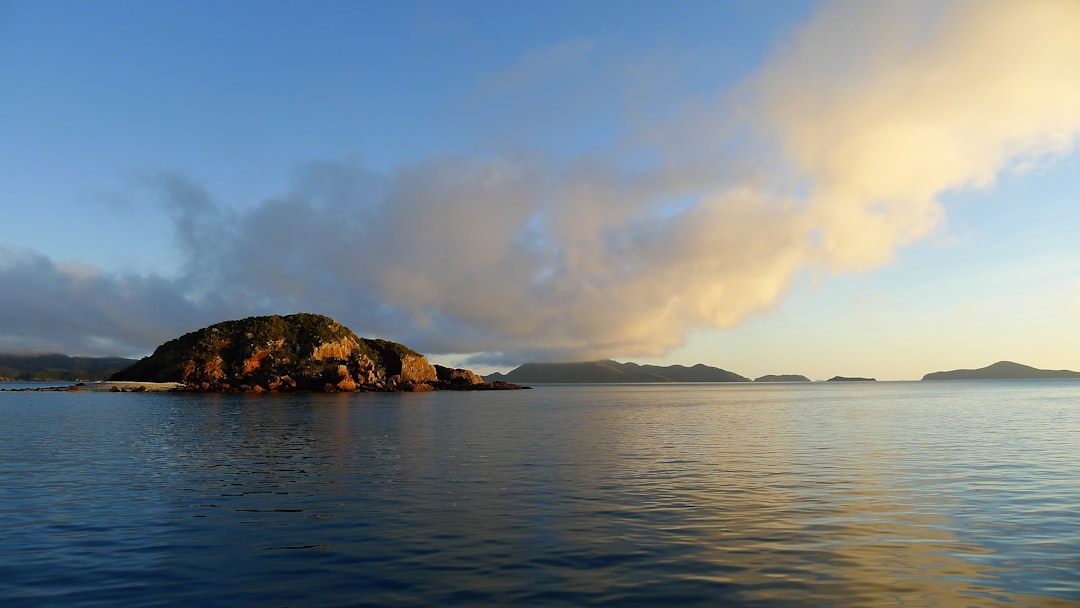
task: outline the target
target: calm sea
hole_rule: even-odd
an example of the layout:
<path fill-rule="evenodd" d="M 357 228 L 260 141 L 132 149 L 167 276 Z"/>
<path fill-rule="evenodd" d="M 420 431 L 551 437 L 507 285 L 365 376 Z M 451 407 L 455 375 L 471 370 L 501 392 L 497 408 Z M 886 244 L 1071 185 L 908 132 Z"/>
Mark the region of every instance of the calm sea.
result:
<path fill-rule="evenodd" d="M 517 392 L 271 396 L 78 393 L 0 393 L 0 606 L 694 606 L 1080 606 L 1080 381 L 984 382 L 735 385 L 552 386 Z"/>

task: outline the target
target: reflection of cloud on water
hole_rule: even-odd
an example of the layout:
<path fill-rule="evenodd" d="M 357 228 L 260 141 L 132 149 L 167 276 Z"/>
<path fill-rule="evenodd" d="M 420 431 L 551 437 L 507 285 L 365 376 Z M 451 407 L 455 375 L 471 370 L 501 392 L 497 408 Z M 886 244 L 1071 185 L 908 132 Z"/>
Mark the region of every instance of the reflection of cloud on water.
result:
<path fill-rule="evenodd" d="M 778 407 L 788 418 L 788 440 L 774 444 L 786 447 L 786 453 L 763 454 L 761 476 L 772 466 L 789 474 L 770 483 L 774 496 L 758 495 L 768 507 L 745 505 L 735 511 L 771 513 L 770 517 L 743 529 L 745 556 L 752 556 L 756 577 L 746 594 L 755 599 L 776 599 L 777 587 L 768 583 L 778 575 L 789 584 L 797 581 L 816 596 L 867 605 L 949 605 L 1036 601 L 1041 605 L 1065 604 L 1062 600 L 1039 595 L 1036 586 L 1030 595 L 1003 590 L 1012 570 L 994 555 L 998 549 L 970 532 L 973 523 L 957 516 L 973 509 L 963 481 L 954 478 L 955 458 L 971 458 L 970 448 L 948 430 L 933 427 L 935 417 L 927 413 L 940 404 L 884 403 L 872 385 L 864 392 L 853 392 L 850 387 L 821 387 L 821 402 Z M 799 556 L 807 566 L 803 572 L 770 572 L 777 555 Z M 728 536 L 719 546 L 722 550 L 742 541 Z M 991 510 L 974 517 L 991 517 Z"/>
<path fill-rule="evenodd" d="M 967 449 L 936 433 L 918 433 L 918 425 L 930 419 L 902 407 L 881 406 L 850 387 L 681 387 L 675 400 L 670 387 L 657 387 L 651 399 L 649 387 L 598 387 L 598 400 L 611 405 L 601 414 L 604 424 L 580 427 L 564 456 L 584 469 L 582 476 L 608 480 L 598 488 L 599 525 L 588 532 L 590 540 L 627 562 L 648 562 L 669 593 L 712 591 L 717 601 L 798 604 L 839 601 L 848 605 L 952 605 L 1008 602 L 1065 603 L 1030 588 L 1031 595 L 1015 592 L 1008 565 L 995 558 L 997 548 L 968 532 L 972 523 L 956 516 L 972 506 L 950 478 L 950 457 Z M 919 444 L 905 445 L 899 439 L 923 436 Z M 808 391 L 819 391 L 821 401 L 807 400 Z"/>

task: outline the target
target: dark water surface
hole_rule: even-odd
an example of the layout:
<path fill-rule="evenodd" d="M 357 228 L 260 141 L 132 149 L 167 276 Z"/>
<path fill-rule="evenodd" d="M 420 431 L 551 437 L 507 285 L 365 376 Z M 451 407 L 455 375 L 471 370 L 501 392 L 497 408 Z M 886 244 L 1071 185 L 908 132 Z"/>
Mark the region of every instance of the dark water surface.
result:
<path fill-rule="evenodd" d="M 1080 382 L 1076 381 L 973 382 L 780 385 L 551 386 L 520 392 L 269 396 L 78 393 L 0 393 L 0 605 L 407 606 L 441 605 L 1080 606 Z"/>

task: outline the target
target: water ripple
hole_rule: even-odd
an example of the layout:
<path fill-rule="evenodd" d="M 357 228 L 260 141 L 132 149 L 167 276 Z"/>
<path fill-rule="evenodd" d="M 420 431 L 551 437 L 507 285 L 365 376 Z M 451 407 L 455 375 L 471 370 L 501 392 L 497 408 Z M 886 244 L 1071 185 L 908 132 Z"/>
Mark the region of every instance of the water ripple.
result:
<path fill-rule="evenodd" d="M 0 395 L 0 605 L 178 605 L 403 606 L 426 605 L 650 606 L 691 605 L 800 606 L 1080 606 L 1080 531 L 1074 519 L 1080 500 L 1080 382 L 750 386 L 547 387 L 520 393 L 295 396 L 283 397 L 18 393 Z"/>

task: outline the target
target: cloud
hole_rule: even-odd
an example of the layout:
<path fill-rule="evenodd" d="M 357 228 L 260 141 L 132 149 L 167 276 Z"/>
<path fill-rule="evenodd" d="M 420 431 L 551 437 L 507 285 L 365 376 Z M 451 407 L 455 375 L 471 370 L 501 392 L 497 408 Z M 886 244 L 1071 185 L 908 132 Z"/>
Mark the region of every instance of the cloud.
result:
<path fill-rule="evenodd" d="M 949 189 L 988 186 L 1003 169 L 1071 149 L 1080 128 L 1080 5 L 1068 2 L 840 3 L 828 5 L 776 52 L 753 78 L 718 102 L 702 122 L 650 125 L 639 134 L 643 142 L 666 129 L 687 139 L 667 142 L 671 153 L 642 160 L 633 150 L 562 158 L 529 153 L 431 157 L 381 174 L 349 161 L 306 166 L 289 190 L 240 212 L 180 175 L 155 178 L 154 187 L 171 213 L 184 261 L 179 279 L 115 276 L 62 266 L 35 255 L 18 255 L 0 268 L 5 291 L 0 306 L 17 313 L 0 321 L 0 335 L 8 345 L 40 336 L 68 350 L 157 344 L 175 329 L 248 314 L 305 310 L 332 314 L 361 334 L 390 337 L 427 353 L 476 353 L 483 362 L 663 355 L 697 328 L 731 327 L 780 303 L 800 271 L 836 272 L 870 268 L 886 263 L 897 249 L 929 234 L 945 216 L 937 197 Z M 523 59 L 526 75 L 591 53 L 591 44 L 580 42 Z M 707 150 L 746 151 L 739 163 L 725 163 Z M 523 84 L 506 75 L 505 86 Z"/>
<path fill-rule="evenodd" d="M 614 352 L 660 353 L 679 344 L 689 326 L 732 326 L 746 315 L 774 303 L 806 255 L 799 214 L 789 212 L 788 203 L 762 199 L 750 190 L 712 194 L 673 216 L 661 202 L 678 176 L 662 169 L 627 177 L 612 167 L 592 164 L 554 175 L 546 162 L 528 158 L 479 160 L 445 156 L 397 170 L 366 193 L 330 205 L 309 195 L 306 185 L 240 215 L 216 241 L 214 273 L 219 273 L 213 292 L 221 302 L 261 301 L 285 309 L 304 308 L 332 313 L 358 331 L 392 336 L 427 352 L 502 352 L 539 357 L 598 356 Z M 178 223 L 185 231 L 210 212 L 181 199 L 201 195 L 186 186 L 172 188 Z M 349 179 L 363 168 L 345 165 L 324 170 L 324 180 Z M 191 283 L 207 280 L 194 268 Z M 199 247 L 191 257 L 207 253 Z"/>
<path fill-rule="evenodd" d="M 0 248 L 0 283 L 6 287 L 0 291 L 0 343 L 7 352 L 58 352 L 92 355 L 127 355 L 140 354 L 180 330 L 197 328 L 213 311 L 202 310 L 187 299 L 177 284 L 157 277 L 116 276 L 103 273 L 90 266 L 76 263 L 58 264 L 39 254 Z"/>
<path fill-rule="evenodd" d="M 1042 155 L 1065 152 L 1074 145 L 1080 122 L 1080 5 L 1069 0 L 1021 2 L 997 1 L 870 3 L 848 1 L 831 4 L 782 49 L 756 78 L 751 89 L 762 109 L 761 119 L 783 154 L 811 186 L 806 208 L 819 228 L 826 261 L 836 270 L 874 267 L 889 260 L 895 248 L 926 235 L 944 216 L 936 197 L 948 189 L 992 184 L 997 174 L 1011 165 L 1021 166 Z"/>

